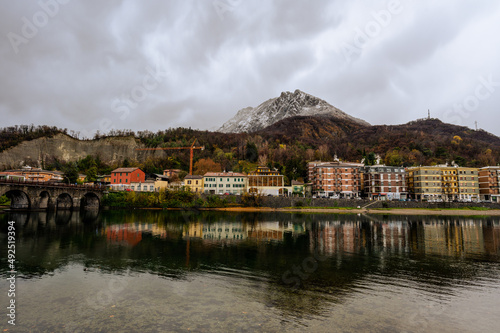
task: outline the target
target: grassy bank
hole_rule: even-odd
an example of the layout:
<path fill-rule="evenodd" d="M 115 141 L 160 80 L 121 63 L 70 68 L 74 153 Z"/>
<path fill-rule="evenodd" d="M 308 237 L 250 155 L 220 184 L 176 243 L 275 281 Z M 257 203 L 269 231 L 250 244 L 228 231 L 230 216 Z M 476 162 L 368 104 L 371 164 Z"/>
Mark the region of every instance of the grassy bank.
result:
<path fill-rule="evenodd" d="M 237 203 L 236 196 L 202 195 L 188 191 L 172 191 L 165 190 L 158 192 L 112 192 L 106 195 L 102 201 L 102 205 L 115 208 L 218 208 L 241 207 L 262 207 L 262 197 L 260 196 L 245 194 L 241 196 L 241 203 Z"/>

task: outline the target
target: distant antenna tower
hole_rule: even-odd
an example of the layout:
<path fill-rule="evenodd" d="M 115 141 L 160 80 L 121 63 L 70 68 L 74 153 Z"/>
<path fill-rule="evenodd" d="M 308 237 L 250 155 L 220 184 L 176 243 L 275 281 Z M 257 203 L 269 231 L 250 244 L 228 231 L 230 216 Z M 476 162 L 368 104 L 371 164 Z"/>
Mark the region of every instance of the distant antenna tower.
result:
<path fill-rule="evenodd" d="M 430 114 L 430 109 L 428 109 L 428 119 L 430 120 L 431 119 Z"/>
<path fill-rule="evenodd" d="M 478 129 L 478 125 L 477 127 L 478 124 L 476 120 L 475 122 L 475 129 L 477 132 Z"/>

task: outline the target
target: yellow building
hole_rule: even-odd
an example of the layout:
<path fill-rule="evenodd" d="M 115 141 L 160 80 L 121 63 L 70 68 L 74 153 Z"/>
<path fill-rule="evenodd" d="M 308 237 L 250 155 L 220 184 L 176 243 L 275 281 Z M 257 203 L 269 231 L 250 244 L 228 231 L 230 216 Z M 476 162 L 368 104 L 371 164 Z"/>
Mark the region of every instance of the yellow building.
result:
<path fill-rule="evenodd" d="M 455 166 L 439 165 L 437 166 L 425 166 L 408 168 L 408 188 L 412 198 L 418 200 L 441 201 L 451 201 L 455 200 L 464 201 L 470 201 L 477 200 L 479 196 L 478 169 Z"/>
<path fill-rule="evenodd" d="M 457 177 L 458 177 L 459 190 L 458 199 L 468 201 L 474 201 L 478 200 L 480 195 L 479 192 L 479 168 L 474 168 L 458 167 L 458 173 Z"/>
<path fill-rule="evenodd" d="M 425 166 L 421 167 L 413 167 L 407 169 L 408 176 L 407 177 L 408 184 L 409 198 L 420 200 L 438 200 L 442 199 L 442 192 L 441 171 L 439 168 L 432 166 Z"/>
<path fill-rule="evenodd" d="M 453 167 L 438 167 L 442 176 L 441 178 L 442 184 L 441 182 L 442 192 L 442 199 L 447 201 L 450 200 L 454 200 L 458 199 L 459 190 L 458 185 L 458 172 L 457 168 Z"/>
<path fill-rule="evenodd" d="M 190 189 L 191 192 L 200 193 L 202 193 L 204 189 L 203 186 L 204 182 L 203 181 L 203 176 L 199 175 L 187 175 L 184 179 L 184 185 L 185 187 Z"/>

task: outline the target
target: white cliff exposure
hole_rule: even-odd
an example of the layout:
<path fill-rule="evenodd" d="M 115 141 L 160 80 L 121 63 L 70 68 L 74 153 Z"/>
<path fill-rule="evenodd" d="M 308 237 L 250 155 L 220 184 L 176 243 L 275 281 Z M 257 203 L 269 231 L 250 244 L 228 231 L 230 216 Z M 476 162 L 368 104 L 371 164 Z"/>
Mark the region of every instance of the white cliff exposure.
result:
<path fill-rule="evenodd" d="M 348 119 L 363 125 L 369 126 L 370 124 L 363 120 L 351 116 L 347 114 L 339 109 L 316 97 L 305 93 L 297 89 L 295 92 L 282 92 L 280 96 L 266 101 L 255 108 L 249 107 L 239 110 L 235 116 L 220 127 L 218 131 L 226 133 L 236 133 L 257 131 L 273 124 L 285 118 L 297 116 L 311 116 L 326 115 L 342 119 Z"/>

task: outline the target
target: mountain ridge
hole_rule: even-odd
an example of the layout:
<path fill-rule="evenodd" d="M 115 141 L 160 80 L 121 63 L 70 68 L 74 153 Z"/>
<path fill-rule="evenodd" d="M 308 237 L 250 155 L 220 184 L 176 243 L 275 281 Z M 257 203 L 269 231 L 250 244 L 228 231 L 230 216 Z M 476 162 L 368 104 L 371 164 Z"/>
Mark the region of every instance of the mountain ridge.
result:
<path fill-rule="evenodd" d="M 319 98 L 296 89 L 293 93 L 287 91 L 281 93 L 279 97 L 271 98 L 255 107 L 247 107 L 239 110 L 234 117 L 225 122 L 217 131 L 224 133 L 241 133 L 245 132 L 249 133 L 261 130 L 277 122 L 287 118 L 298 116 L 321 116 L 326 115 L 335 117 L 341 120 L 346 120 L 353 121 L 366 126 L 370 126 L 369 123 L 361 119 L 353 117 L 323 100 Z"/>

